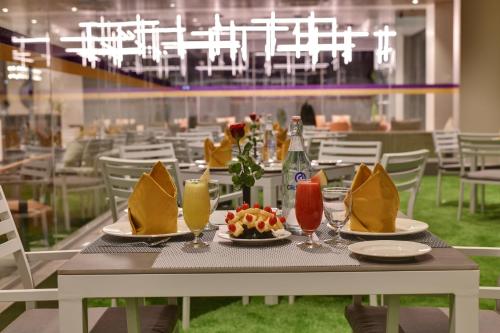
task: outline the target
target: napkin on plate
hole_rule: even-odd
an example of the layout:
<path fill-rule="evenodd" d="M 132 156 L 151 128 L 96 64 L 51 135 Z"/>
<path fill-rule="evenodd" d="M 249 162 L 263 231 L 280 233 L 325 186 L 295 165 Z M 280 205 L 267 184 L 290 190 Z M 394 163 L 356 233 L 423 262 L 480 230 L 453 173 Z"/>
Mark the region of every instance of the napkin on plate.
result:
<path fill-rule="evenodd" d="M 215 145 L 211 140 L 207 138 L 204 143 L 205 160 L 210 167 L 224 167 L 228 165 L 232 158 L 232 145 L 231 141 L 224 138 L 221 142 L 219 146 L 215 146 Z"/>
<path fill-rule="evenodd" d="M 142 235 L 150 235 L 172 233 L 177 232 L 177 218 L 178 214 L 177 197 L 177 190 L 173 179 L 165 167 L 161 162 L 157 162 L 154 166 L 149 174 L 145 173 L 141 177 L 135 187 L 133 192 L 129 198 L 128 205 L 128 214 L 133 234 Z"/>
<path fill-rule="evenodd" d="M 373 232 L 395 232 L 395 223 L 400 203 L 398 190 L 384 168 L 378 163 L 372 172 L 365 164 L 361 164 L 353 180 L 351 191 L 348 195 L 345 200 L 346 205 L 352 202 L 350 221 L 350 227 L 352 231 Z"/>

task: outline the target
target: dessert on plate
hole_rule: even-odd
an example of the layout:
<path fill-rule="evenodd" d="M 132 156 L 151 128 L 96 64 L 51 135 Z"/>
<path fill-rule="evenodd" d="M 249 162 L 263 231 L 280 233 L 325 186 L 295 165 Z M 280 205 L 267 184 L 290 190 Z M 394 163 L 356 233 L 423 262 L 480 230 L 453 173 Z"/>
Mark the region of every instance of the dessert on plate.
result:
<path fill-rule="evenodd" d="M 273 232 L 279 231 L 284 229 L 285 218 L 282 216 L 277 216 L 276 210 L 273 211 L 271 207 L 267 206 L 262 209 L 257 203 L 251 209 L 248 204 L 245 203 L 236 209 L 236 212 L 228 212 L 225 220 L 228 226 L 228 232 L 231 237 L 243 239 L 266 239 L 275 238 Z"/>

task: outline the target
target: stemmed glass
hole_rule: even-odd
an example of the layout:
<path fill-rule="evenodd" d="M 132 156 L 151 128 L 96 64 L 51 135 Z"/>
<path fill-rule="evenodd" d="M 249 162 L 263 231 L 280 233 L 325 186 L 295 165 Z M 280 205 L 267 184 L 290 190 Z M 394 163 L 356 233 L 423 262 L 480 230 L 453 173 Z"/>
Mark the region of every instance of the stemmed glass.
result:
<path fill-rule="evenodd" d="M 322 190 L 323 203 L 325 216 L 329 223 L 336 233 L 334 237 L 325 241 L 325 243 L 333 245 L 346 243 L 345 241 L 340 235 L 340 229 L 345 225 L 349 218 L 351 210 L 351 203 L 346 201 L 346 197 L 351 197 L 347 195 L 351 189 L 343 187 L 327 187 Z"/>
<path fill-rule="evenodd" d="M 190 179 L 185 181 L 184 186 L 183 209 L 183 213 L 186 224 L 193 233 L 195 237 L 193 241 L 187 244 L 193 248 L 202 248 L 208 246 L 208 244 L 202 241 L 199 237 L 205 226 L 208 223 L 211 209 L 210 204 L 209 187 L 209 183 L 205 181 L 197 179 Z"/>
<path fill-rule="evenodd" d="M 308 237 L 307 241 L 297 244 L 301 247 L 309 249 L 314 249 L 323 246 L 312 238 L 315 231 L 319 226 L 321 222 L 323 214 L 323 202 L 321 196 L 321 188 L 319 183 L 308 180 L 304 180 L 297 183 L 296 192 L 295 215 L 296 213 L 297 220 L 303 232 Z"/>
<path fill-rule="evenodd" d="M 220 194 L 219 182 L 216 180 L 209 180 L 208 183 L 208 187 L 210 202 L 210 216 L 214 212 L 218 205 Z M 213 224 L 209 220 L 204 230 L 207 231 L 215 230 L 219 229 Z"/>

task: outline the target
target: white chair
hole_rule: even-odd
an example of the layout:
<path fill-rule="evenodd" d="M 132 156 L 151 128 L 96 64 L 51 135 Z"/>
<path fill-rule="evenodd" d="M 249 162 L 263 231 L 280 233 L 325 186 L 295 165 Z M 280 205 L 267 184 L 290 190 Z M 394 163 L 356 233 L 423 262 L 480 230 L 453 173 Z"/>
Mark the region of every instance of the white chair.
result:
<path fill-rule="evenodd" d="M 446 333 L 451 332 L 450 327 L 449 311 L 446 309 L 427 307 L 401 307 L 399 313 L 400 328 L 399 332 L 406 333 Z M 387 307 L 377 306 L 367 306 L 360 304 L 359 297 L 355 303 L 347 306 L 345 311 L 345 315 L 352 329 L 353 333 L 386 333 L 387 311 Z M 500 323 L 500 312 L 498 308 L 495 310 L 479 310 L 479 333 L 491 333 L 499 331 Z M 500 248 L 462 247 L 454 247 L 467 256 L 481 256 L 500 257 Z M 500 287 L 488 287 L 479 287 L 479 297 L 485 299 L 494 299 L 500 302 Z"/>
<path fill-rule="evenodd" d="M 218 137 L 222 131 L 222 129 L 220 125 L 199 125 L 194 128 L 190 129 L 189 128 L 189 132 L 211 132 L 214 137 Z"/>
<path fill-rule="evenodd" d="M 352 163 L 357 166 L 363 163 L 369 166 L 373 166 L 380 161 L 382 147 L 382 143 L 377 141 L 322 141 L 320 147 L 318 160 L 340 160 L 345 163 Z"/>
<path fill-rule="evenodd" d="M 120 158 L 127 159 L 176 159 L 175 152 L 172 143 L 161 143 L 157 144 L 150 144 L 132 145 L 128 145 L 120 147 Z"/>
<path fill-rule="evenodd" d="M 438 161 L 437 182 L 436 205 L 440 207 L 442 194 L 442 175 L 448 174 L 453 175 L 460 175 L 459 147 L 458 140 L 458 132 L 454 131 L 433 131 L 433 139 L 435 151 Z"/>
<path fill-rule="evenodd" d="M 425 149 L 410 152 L 398 153 L 388 153 L 383 155 L 381 165 L 385 168 L 395 184 L 399 192 L 410 191 L 410 197 L 408 201 L 406 216 L 410 218 L 413 218 L 414 209 L 417 196 L 420 186 L 421 180 L 423 176 L 429 151 Z"/>
<path fill-rule="evenodd" d="M 202 131 L 204 132 L 198 131 L 194 131 L 196 132 L 180 132 L 176 134 L 177 137 L 184 138 L 189 142 L 187 143 L 198 142 L 202 142 L 207 138 L 211 139 L 209 140 L 214 140 L 214 137 L 211 131 Z"/>
<path fill-rule="evenodd" d="M 185 138 L 169 136 L 161 136 L 156 138 L 156 140 L 161 143 L 171 143 L 174 149 L 175 155 L 179 162 L 192 163 L 190 150 L 187 139 Z"/>
<path fill-rule="evenodd" d="M 0 244 L 0 258 L 13 254 L 23 289 L 0 290 L 0 302 L 26 302 L 26 310 L 3 330 L 4 333 L 57 333 L 59 324 L 58 315 L 58 309 L 37 309 L 35 301 L 58 301 L 58 289 L 36 289 L 32 276 L 29 261 L 40 261 L 63 260 L 69 259 L 80 252 L 76 250 L 28 252 L 24 251 L 2 188 L 0 186 L 0 236 L 5 237 L 7 240 Z M 88 329 L 94 333 L 101 332 L 106 333 L 111 332 L 127 332 L 125 308 L 88 308 Z M 175 306 L 151 306 L 141 308 L 141 332 L 159 332 L 171 332 L 175 329 L 177 317 L 177 310 Z M 162 330 L 157 330 L 159 322 Z"/>
<path fill-rule="evenodd" d="M 100 160 L 102 167 L 104 180 L 108 194 L 112 216 L 115 223 L 118 219 L 118 201 L 123 201 L 127 200 L 132 192 L 135 185 L 141 176 L 145 173 L 149 173 L 156 162 L 161 161 L 165 166 L 173 178 L 178 191 L 178 204 L 182 204 L 182 197 L 183 187 L 180 182 L 180 175 L 177 160 L 173 159 L 153 160 L 143 160 L 123 159 L 103 156 Z"/>
<path fill-rule="evenodd" d="M 460 176 L 460 189 L 458 210 L 456 219 L 460 220 L 462 212 L 464 192 L 464 185 L 467 183 L 472 185 L 471 196 L 471 206 L 474 211 L 476 193 L 475 186 L 482 185 L 482 211 L 484 211 L 485 193 L 485 185 L 500 185 L 500 167 L 496 168 L 488 168 L 487 159 L 492 158 L 497 160 L 500 156 L 500 135 L 495 133 L 491 134 L 481 134 L 465 133 L 459 135 Z"/>

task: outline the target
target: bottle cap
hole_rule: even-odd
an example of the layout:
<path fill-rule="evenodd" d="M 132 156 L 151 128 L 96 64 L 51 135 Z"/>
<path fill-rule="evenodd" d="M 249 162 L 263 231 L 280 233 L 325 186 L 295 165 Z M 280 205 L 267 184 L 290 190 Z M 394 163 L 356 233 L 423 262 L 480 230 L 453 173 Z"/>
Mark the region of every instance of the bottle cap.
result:
<path fill-rule="evenodd" d="M 299 116 L 292 116 L 292 121 L 297 122 L 301 120 L 301 117 Z"/>

